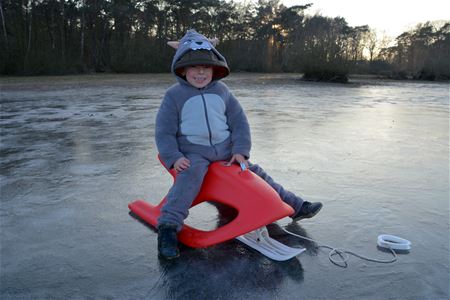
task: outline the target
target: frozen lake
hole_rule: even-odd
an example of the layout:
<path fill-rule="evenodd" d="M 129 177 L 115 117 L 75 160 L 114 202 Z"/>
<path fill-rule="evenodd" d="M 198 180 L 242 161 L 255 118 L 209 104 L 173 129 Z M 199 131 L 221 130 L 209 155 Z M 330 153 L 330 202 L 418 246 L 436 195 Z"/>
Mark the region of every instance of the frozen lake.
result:
<path fill-rule="evenodd" d="M 348 268 L 340 268 L 328 262 L 328 252 L 309 242 L 288 238 L 274 226 L 271 230 L 276 238 L 290 245 L 301 245 L 309 249 L 297 258 L 283 263 L 272 261 L 234 240 L 206 249 L 182 248 L 180 260 L 169 264 L 157 258 L 156 233 L 128 214 L 127 204 L 139 197 L 155 204 L 164 197 L 171 184 L 171 178 L 159 164 L 154 143 L 154 120 L 164 91 L 175 81 L 170 74 L 144 74 L 140 75 L 97 75 L 54 77 L 1 78 L 1 176 L 1 223 L 0 298 L 6 299 L 256 299 L 449 299 L 449 83 L 405 82 L 356 78 L 346 85 L 302 82 L 296 74 L 234 74 L 225 80 L 246 111 L 250 122 L 253 136 L 252 162 L 260 164 L 275 179 L 307 200 L 324 202 L 324 209 L 314 218 L 291 224 L 287 217 L 277 224 L 329 245 L 345 248 L 369 256 L 387 260 L 390 256 L 376 247 L 376 236 L 385 233 L 401 236 L 412 242 L 412 251 L 400 255 L 395 264 L 378 264 L 351 257 Z M 187 222 L 204 229 L 215 227 L 218 217 L 214 208 L 204 206 L 193 211 Z"/>

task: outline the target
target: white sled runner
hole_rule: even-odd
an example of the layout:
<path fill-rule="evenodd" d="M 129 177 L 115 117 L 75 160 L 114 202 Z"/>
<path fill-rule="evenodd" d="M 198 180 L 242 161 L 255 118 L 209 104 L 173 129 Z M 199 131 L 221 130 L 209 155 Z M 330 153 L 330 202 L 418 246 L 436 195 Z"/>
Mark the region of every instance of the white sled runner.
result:
<path fill-rule="evenodd" d="M 235 238 L 238 240 L 252 248 L 258 251 L 264 255 L 274 260 L 279 261 L 283 261 L 288 260 L 300 254 L 307 249 L 303 248 L 295 248 L 285 245 L 270 237 L 267 229 L 264 225 L 263 227 L 237 237 Z"/>

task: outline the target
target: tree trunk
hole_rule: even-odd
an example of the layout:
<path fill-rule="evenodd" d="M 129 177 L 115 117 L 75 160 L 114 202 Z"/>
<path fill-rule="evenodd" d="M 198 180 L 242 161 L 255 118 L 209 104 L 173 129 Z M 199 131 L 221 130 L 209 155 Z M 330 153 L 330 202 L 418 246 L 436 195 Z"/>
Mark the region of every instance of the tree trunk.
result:
<path fill-rule="evenodd" d="M 60 27 L 61 43 L 61 55 L 63 66 L 64 68 L 65 62 L 65 21 L 65 0 L 61 0 L 61 6 L 62 22 Z"/>
<path fill-rule="evenodd" d="M 29 16 L 28 35 L 27 49 L 26 50 L 24 62 L 24 67 L 26 70 L 26 66 L 28 65 L 29 54 L 31 49 L 32 31 L 33 12 L 33 1 L 35 0 L 31 0 L 31 6 Z"/>
<path fill-rule="evenodd" d="M 0 13 L 2 20 L 2 25 L 4 37 L 5 40 L 6 50 L 8 50 L 8 38 L 6 28 L 5 18 L 4 17 L 2 5 L 2 1 L 0 1 Z"/>
<path fill-rule="evenodd" d="M 80 56 L 79 58 L 81 65 L 84 65 L 84 55 L 85 31 L 85 0 L 82 0 L 81 7 L 81 18 L 80 23 L 81 21 L 80 28 L 81 32 L 80 45 Z"/>

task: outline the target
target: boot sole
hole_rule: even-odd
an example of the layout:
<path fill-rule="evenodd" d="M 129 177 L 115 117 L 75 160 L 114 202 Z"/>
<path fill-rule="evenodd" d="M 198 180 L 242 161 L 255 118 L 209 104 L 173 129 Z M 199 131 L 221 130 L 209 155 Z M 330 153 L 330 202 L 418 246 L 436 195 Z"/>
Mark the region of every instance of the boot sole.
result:
<path fill-rule="evenodd" d="M 168 260 L 172 260 L 177 258 L 181 255 L 179 253 L 175 256 L 165 256 L 160 253 L 158 253 L 158 257 L 164 259 Z"/>

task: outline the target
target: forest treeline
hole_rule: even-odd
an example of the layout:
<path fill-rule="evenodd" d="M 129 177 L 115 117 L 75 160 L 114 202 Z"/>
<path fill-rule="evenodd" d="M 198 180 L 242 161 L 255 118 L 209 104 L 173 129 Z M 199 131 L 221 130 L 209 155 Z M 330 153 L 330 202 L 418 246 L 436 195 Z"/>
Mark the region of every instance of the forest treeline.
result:
<path fill-rule="evenodd" d="M 303 72 L 306 79 L 344 81 L 350 72 L 379 74 L 399 78 L 413 78 L 433 80 L 448 80 L 450 76 L 450 22 L 419 24 L 416 28 L 397 37 L 394 42 L 379 36 L 368 25 L 351 27 L 344 18 L 306 14 L 312 4 L 286 7 L 278 0 L 261 0 L 256 2 L 215 0 L 0 0 L 1 34 L 0 74 L 12 75 L 66 74 L 88 72 L 168 72 L 174 52 L 165 42 L 181 38 L 187 30 L 193 28 L 209 37 L 216 37 L 221 41 L 217 48 L 226 56 L 232 71 L 277 72 Z"/>

